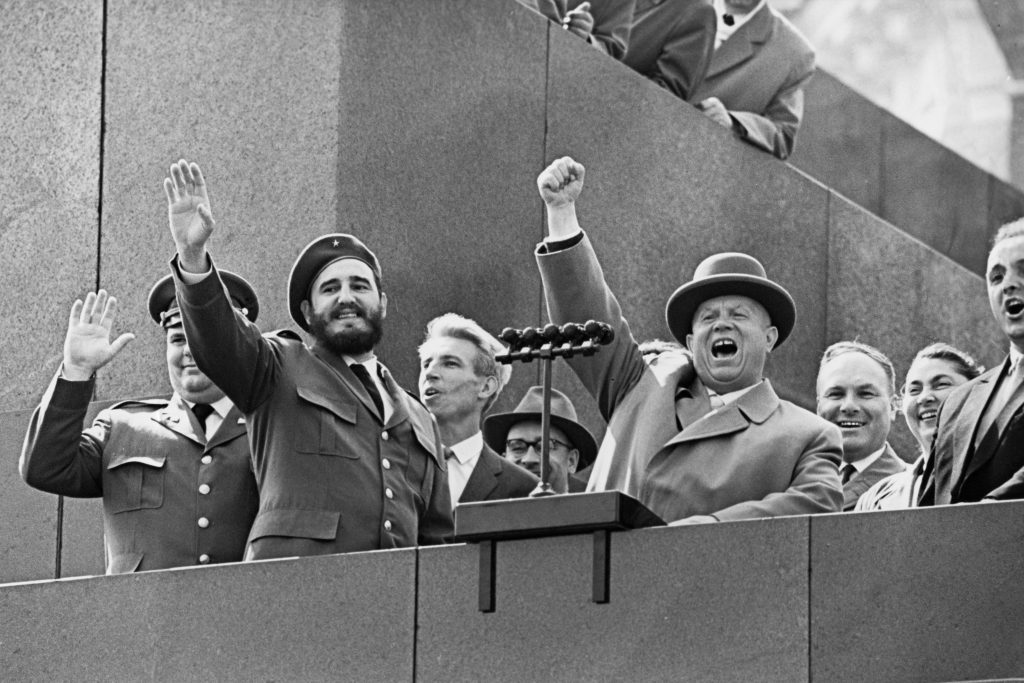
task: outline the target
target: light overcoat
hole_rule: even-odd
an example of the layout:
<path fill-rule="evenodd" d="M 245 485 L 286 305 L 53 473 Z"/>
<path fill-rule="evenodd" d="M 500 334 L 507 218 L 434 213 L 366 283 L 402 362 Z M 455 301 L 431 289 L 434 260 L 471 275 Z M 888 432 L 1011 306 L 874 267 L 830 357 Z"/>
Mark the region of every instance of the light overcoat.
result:
<path fill-rule="evenodd" d="M 555 324 L 593 319 L 609 322 L 614 328 L 614 341 L 591 357 L 576 356 L 568 362 L 595 400 L 608 424 L 587 489 L 592 491 L 618 489 L 636 498 L 668 522 L 693 515 L 712 515 L 722 520 L 840 511 L 843 495 L 837 468 L 841 458 L 841 434 L 836 426 L 787 401 L 778 398 L 767 379 L 713 414 L 706 389 L 694 374 L 687 355 L 668 353 L 645 360 L 609 287 L 586 235 L 579 242 L 549 254 L 542 243 L 537 252 L 549 314 Z"/>

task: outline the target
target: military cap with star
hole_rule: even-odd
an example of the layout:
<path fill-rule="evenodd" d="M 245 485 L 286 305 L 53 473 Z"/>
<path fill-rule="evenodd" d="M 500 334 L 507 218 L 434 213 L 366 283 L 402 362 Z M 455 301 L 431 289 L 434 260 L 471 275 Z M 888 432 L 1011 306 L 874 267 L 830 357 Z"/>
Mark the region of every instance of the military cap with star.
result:
<path fill-rule="evenodd" d="M 165 328 L 180 324 L 181 319 L 180 310 L 176 299 L 174 282 L 171 275 L 167 275 L 156 282 L 151 289 L 148 300 L 148 306 L 151 318 Z M 226 287 L 232 305 L 243 313 L 250 321 L 255 322 L 259 311 L 259 302 L 254 288 L 243 277 L 228 271 L 219 271 L 220 276 Z"/>
<path fill-rule="evenodd" d="M 369 267 L 378 281 L 381 279 L 381 269 L 377 257 L 358 239 L 350 234 L 333 233 L 321 236 L 309 243 L 300 254 L 293 265 L 289 278 L 288 289 L 289 310 L 294 321 L 304 330 L 309 331 L 309 327 L 301 310 L 301 303 L 309 298 L 310 289 L 317 276 L 330 264 L 339 260 L 349 258 L 361 261 Z"/>

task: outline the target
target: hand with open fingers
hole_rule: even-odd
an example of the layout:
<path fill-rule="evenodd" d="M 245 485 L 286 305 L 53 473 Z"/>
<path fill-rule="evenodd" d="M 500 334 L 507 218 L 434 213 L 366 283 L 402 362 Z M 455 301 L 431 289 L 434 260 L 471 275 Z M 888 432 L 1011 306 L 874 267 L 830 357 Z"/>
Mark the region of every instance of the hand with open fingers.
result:
<path fill-rule="evenodd" d="M 732 128 L 732 119 L 724 105 L 717 97 L 709 97 L 699 103 L 697 106 L 704 114 L 714 121 L 725 127 Z"/>
<path fill-rule="evenodd" d="M 551 163 L 537 178 L 537 185 L 541 197 L 549 208 L 557 208 L 575 203 L 583 188 L 585 171 L 584 166 L 567 156 L 558 159 Z"/>
<path fill-rule="evenodd" d="M 562 21 L 563 28 L 582 38 L 587 39 L 593 32 L 595 21 L 594 17 L 590 12 L 590 2 L 583 2 L 577 7 L 567 12 Z"/>
<path fill-rule="evenodd" d="M 90 292 L 86 297 L 84 302 L 80 299 L 75 301 L 70 312 L 68 329 L 64 345 L 64 361 L 63 374 L 65 378 L 75 381 L 83 381 L 88 379 L 100 368 L 106 364 L 124 348 L 136 336 L 131 333 L 123 333 L 111 343 L 110 338 L 116 310 L 116 298 L 108 295 L 105 290 L 101 289 L 95 293 Z"/>
<path fill-rule="evenodd" d="M 180 256 L 184 257 L 188 254 L 202 254 L 205 262 L 205 245 L 213 230 L 214 224 L 205 180 L 198 164 L 188 162 L 183 159 L 170 166 L 169 177 L 164 179 L 164 188 L 167 199 L 169 221 L 171 232 Z"/>

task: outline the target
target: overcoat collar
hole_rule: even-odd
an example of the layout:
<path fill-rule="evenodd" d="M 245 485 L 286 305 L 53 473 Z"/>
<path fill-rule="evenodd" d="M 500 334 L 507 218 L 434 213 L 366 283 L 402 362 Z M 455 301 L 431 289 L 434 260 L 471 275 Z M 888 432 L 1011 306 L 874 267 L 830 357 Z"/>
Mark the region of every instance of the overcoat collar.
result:
<path fill-rule="evenodd" d="M 768 380 L 764 379 L 757 385 L 742 395 L 735 401 L 684 425 L 683 430 L 669 441 L 666 446 L 725 435 L 746 429 L 750 423 L 761 424 L 779 407 L 779 400 Z M 683 396 L 679 402 L 684 404 L 688 401 L 700 402 L 701 406 L 711 407 L 705 389 L 701 385 L 699 391 L 703 394 L 689 399 Z M 680 408 L 689 412 L 687 407 Z"/>
<path fill-rule="evenodd" d="M 755 45 L 759 45 L 768 41 L 774 31 L 774 19 L 770 7 L 765 3 L 752 18 L 740 27 L 713 53 L 706 77 L 710 78 L 728 70 L 750 59 L 755 54 Z"/>

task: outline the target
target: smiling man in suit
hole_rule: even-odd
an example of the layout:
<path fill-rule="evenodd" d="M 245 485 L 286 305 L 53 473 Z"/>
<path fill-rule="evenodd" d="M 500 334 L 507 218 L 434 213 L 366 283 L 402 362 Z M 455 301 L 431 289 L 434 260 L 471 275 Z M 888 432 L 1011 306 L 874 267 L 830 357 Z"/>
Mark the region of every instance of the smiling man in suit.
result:
<path fill-rule="evenodd" d="M 420 363 L 419 391 L 421 400 L 437 421 L 443 442 L 448 448 L 448 483 L 453 508 L 457 503 L 525 497 L 534 489 L 539 480 L 528 471 L 504 459 L 485 443 L 481 431 L 482 416 L 493 404 L 511 376 L 511 368 L 496 361 L 495 356 L 507 350 L 493 336 L 472 320 L 450 312 L 428 322 L 426 337 L 419 349 Z"/>
<path fill-rule="evenodd" d="M 941 406 L 931 460 L 933 471 L 926 471 L 919 504 L 926 505 L 1016 499 L 1024 498 L 1024 362 L 1024 218 L 1000 227 L 988 257 L 986 279 L 991 310 L 1009 343 L 1009 352 L 1004 362 L 954 390 Z"/>
<path fill-rule="evenodd" d="M 814 74 L 815 50 L 800 32 L 764 0 L 713 0 L 718 19 L 714 50 L 704 78 L 692 97 L 700 109 L 714 121 L 733 130 L 740 138 L 785 160 L 792 152 L 804 109 L 804 88 Z"/>
<path fill-rule="evenodd" d="M 907 469 L 908 465 L 897 455 L 887 440 L 898 409 L 895 385 L 895 372 L 890 360 L 878 349 L 858 341 L 840 341 L 828 347 L 821 360 L 817 380 L 817 414 L 840 428 L 843 439 L 843 464 L 840 471 L 844 492 L 843 510 L 852 510 L 861 496 L 878 481 Z"/>
<path fill-rule="evenodd" d="M 576 356 L 567 362 L 596 401 L 608 425 L 587 490 L 620 490 L 635 497 L 668 522 L 695 523 L 834 511 L 841 509 L 842 495 L 838 472 L 842 439 L 836 426 L 777 396 L 762 371 L 769 352 L 788 337 L 795 324 L 794 300 L 782 286 L 768 279 L 760 263 L 745 253 L 713 254 L 698 265 L 692 280 L 678 288 L 668 300 L 665 313 L 669 331 L 693 354 L 669 353 L 644 356 L 609 288 L 590 241 L 579 225 L 574 207 L 584 182 L 584 167 L 567 156 L 553 162 L 536 180 L 547 211 L 548 235 L 536 251 L 550 318 L 555 323 L 591 319 L 608 321 L 615 329 L 614 341 L 592 357 Z"/>
<path fill-rule="evenodd" d="M 453 532 L 443 446 L 437 426 L 425 407 L 402 390 L 373 352 L 382 335 L 387 306 L 378 258 L 358 238 L 340 233 L 324 235 L 307 244 L 293 264 L 288 283 L 288 306 L 294 322 L 313 337 L 309 346 L 290 329 L 264 335 L 246 319 L 232 311 L 207 245 L 214 228 L 206 184 L 198 165 L 183 160 L 173 165 L 164 184 L 171 232 L 178 254 L 171 261 L 184 328 L 198 367 L 215 381 L 246 415 L 261 504 L 246 548 L 246 560 L 406 547 L 444 542 Z"/>

